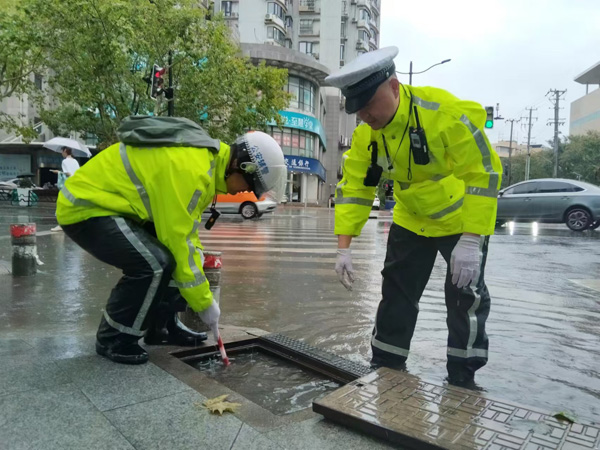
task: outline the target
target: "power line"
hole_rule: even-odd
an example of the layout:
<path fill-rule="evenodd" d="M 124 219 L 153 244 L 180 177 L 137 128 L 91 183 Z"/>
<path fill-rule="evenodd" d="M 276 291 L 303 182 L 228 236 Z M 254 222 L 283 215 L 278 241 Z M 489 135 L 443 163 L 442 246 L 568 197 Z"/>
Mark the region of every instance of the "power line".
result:
<path fill-rule="evenodd" d="M 547 96 L 550 94 L 554 95 L 554 102 L 551 96 L 550 100 L 554 105 L 554 121 L 548 121 L 547 125 L 554 125 L 554 141 L 553 145 L 554 149 L 554 164 L 553 177 L 557 179 L 558 173 L 558 157 L 559 135 L 559 131 L 558 129 L 559 125 L 563 125 L 565 119 L 559 119 L 559 105 L 562 94 L 563 96 L 566 92 L 566 89 L 561 91 L 561 90 L 554 89 L 548 91 Z"/>

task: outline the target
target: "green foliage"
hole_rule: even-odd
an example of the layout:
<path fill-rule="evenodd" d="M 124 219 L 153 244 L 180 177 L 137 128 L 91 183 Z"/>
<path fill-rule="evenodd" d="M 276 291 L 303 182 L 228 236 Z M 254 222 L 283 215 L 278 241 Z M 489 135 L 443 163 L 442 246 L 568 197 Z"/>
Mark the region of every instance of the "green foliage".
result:
<path fill-rule="evenodd" d="M 13 19 L 20 36 L 30 37 L 27 42 L 19 41 L 18 51 L 43 55 L 43 63 L 49 77 L 48 88 L 54 100 L 53 104 L 47 104 L 45 93 L 35 93 L 29 85 L 28 91 L 36 95 L 43 121 L 57 134 L 79 133 L 98 136 L 101 148 L 116 141 L 116 130 L 122 119 L 132 114 L 167 115 L 167 101 L 160 97 L 158 102 L 148 97 L 148 84 L 142 79 L 149 75 L 153 64 L 168 67 L 168 53 L 172 51 L 172 73 L 175 92 L 175 114 L 199 122 L 201 117 L 206 118 L 203 124 L 214 137 L 228 141 L 247 128 L 264 128 L 267 121 L 272 119 L 281 120 L 277 111 L 286 107 L 289 95 L 282 90 L 287 77 L 287 71 L 263 66 L 256 67 L 239 56 L 239 48 L 231 41 L 228 28 L 222 19 L 205 20 L 205 11 L 193 0 L 22 0 Z"/>
<path fill-rule="evenodd" d="M 571 136 L 566 146 L 564 153 L 560 155 L 559 168 L 559 174 L 566 178 L 578 179 L 589 182 L 593 184 L 600 185 L 600 133 L 596 132 L 589 132 L 585 135 Z"/>
<path fill-rule="evenodd" d="M 585 135 L 572 136 L 567 140 L 559 144 L 559 154 L 558 177 L 585 181 L 593 184 L 600 185 L 600 132 L 589 132 Z M 531 154 L 530 171 L 530 179 L 543 178 L 549 178 L 553 177 L 554 157 L 554 150 L 543 150 L 543 151 Z M 526 154 L 512 157 L 512 184 L 525 180 L 525 170 Z M 503 179 L 502 187 L 507 187 L 509 183 L 506 175 L 508 167 L 508 158 L 503 158 L 503 164 L 505 168 L 505 175 Z"/>

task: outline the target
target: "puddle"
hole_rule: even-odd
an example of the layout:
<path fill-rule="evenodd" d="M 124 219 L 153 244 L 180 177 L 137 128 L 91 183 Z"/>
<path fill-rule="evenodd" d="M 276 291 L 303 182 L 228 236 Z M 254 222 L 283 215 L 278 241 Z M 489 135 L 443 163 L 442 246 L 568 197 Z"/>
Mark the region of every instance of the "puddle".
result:
<path fill-rule="evenodd" d="M 290 414 L 312 406 L 314 400 L 340 387 L 341 385 L 315 372 L 305 369 L 285 360 L 265 353 L 257 349 L 252 349 L 237 353 L 227 352 L 232 365 L 225 367 L 217 356 L 190 363 L 191 366 L 201 371 L 205 374 L 255 403 L 277 415 Z"/>

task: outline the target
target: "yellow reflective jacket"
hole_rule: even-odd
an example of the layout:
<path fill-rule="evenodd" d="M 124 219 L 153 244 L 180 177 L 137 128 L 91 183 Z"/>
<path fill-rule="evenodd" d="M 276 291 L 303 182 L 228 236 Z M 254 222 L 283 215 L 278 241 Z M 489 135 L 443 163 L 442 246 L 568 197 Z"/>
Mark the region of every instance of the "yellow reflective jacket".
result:
<path fill-rule="evenodd" d="M 181 293 L 194 311 L 202 311 L 212 303 L 212 295 L 202 267 L 203 261 L 202 247 L 198 234 L 202 213 L 212 200 L 216 192 L 226 193 L 225 172 L 229 160 L 230 148 L 221 142 L 218 154 L 214 149 L 187 147 L 165 147 L 143 148 L 116 144 L 106 149 L 92 159 L 67 180 L 57 199 L 57 220 L 62 225 L 69 225 L 95 217 L 119 215 L 142 222 L 153 221 L 158 239 L 171 251 L 177 263 L 173 278 Z"/>
<path fill-rule="evenodd" d="M 396 202 L 393 217 L 395 223 L 419 235 L 430 237 L 446 236 L 466 232 L 484 235 L 493 235 L 497 206 L 497 194 L 501 181 L 502 166 L 499 157 L 491 147 L 483 130 L 486 114 L 483 108 L 475 102 L 460 100 L 444 90 L 428 87 L 401 86 L 399 107 L 392 121 L 381 130 L 372 130 L 368 124 L 361 124 L 354 130 L 351 147 L 342 157 L 343 179 L 337 184 L 335 206 L 335 234 L 358 236 L 369 215 L 377 188 L 364 186 L 364 177 L 371 162 L 370 143 L 376 140 L 378 149 L 378 165 L 384 169 L 383 177 L 394 181 L 394 198 Z M 410 153 L 409 130 L 404 133 L 408 119 L 409 127 L 416 127 L 415 111 L 409 112 L 412 95 L 412 104 L 416 105 L 421 126 L 425 131 L 431 161 L 425 165 L 416 165 Z M 384 147 L 384 136 L 392 167 L 391 171 Z"/>

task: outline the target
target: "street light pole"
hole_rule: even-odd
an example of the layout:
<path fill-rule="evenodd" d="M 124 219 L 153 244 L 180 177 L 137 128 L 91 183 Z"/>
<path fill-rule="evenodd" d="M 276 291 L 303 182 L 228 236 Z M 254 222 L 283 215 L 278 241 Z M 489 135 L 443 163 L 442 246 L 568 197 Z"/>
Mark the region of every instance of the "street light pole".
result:
<path fill-rule="evenodd" d="M 426 72 L 432 68 L 438 65 L 444 64 L 451 61 L 451 59 L 447 59 L 435 64 L 422 71 L 417 72 L 413 72 L 413 63 L 414 62 L 410 61 L 409 72 L 407 73 L 399 72 L 395 72 L 397 73 L 405 75 L 409 75 L 409 85 L 412 85 L 412 75 L 415 74 L 421 74 Z"/>

